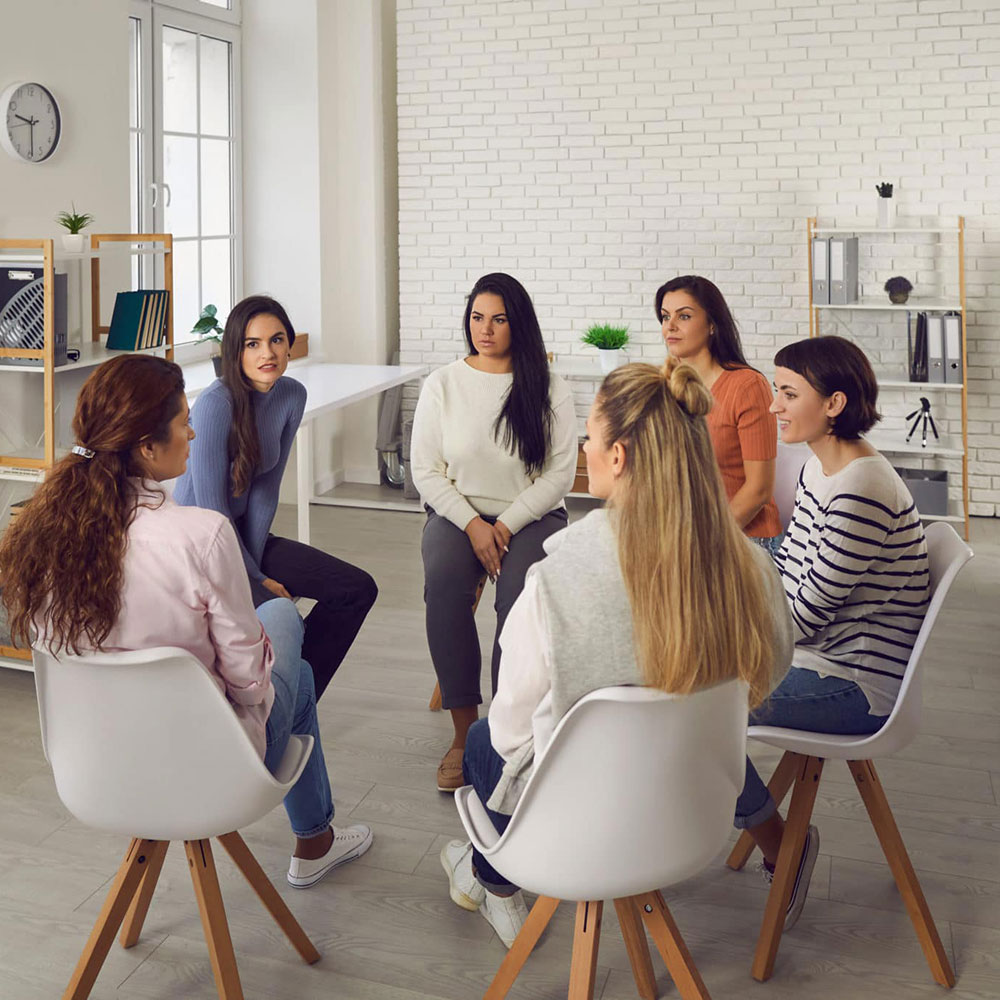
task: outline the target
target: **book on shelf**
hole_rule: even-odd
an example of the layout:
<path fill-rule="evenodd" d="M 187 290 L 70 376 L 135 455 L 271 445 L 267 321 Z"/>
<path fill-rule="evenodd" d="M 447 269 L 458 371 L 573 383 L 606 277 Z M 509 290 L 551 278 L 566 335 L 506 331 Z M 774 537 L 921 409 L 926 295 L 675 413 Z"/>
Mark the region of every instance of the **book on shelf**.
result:
<path fill-rule="evenodd" d="M 166 323 L 169 306 L 169 292 L 165 290 L 142 290 L 117 293 L 106 345 L 109 350 L 137 351 L 159 346 L 164 343 L 166 332 Z"/>

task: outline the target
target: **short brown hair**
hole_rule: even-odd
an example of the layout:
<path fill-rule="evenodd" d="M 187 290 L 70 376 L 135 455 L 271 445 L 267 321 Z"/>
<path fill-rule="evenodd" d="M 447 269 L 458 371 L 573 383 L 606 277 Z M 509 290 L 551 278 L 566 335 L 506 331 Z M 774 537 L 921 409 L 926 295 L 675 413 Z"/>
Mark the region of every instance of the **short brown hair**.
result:
<path fill-rule="evenodd" d="M 855 440 L 872 428 L 881 418 L 877 408 L 878 388 L 877 379 L 865 354 L 849 340 L 836 336 L 821 336 L 789 344 L 778 351 L 774 361 L 776 366 L 786 368 L 804 377 L 821 396 L 828 398 L 838 391 L 845 395 L 847 401 L 843 410 L 834 418 L 831 430 L 836 437 L 845 440 Z"/>

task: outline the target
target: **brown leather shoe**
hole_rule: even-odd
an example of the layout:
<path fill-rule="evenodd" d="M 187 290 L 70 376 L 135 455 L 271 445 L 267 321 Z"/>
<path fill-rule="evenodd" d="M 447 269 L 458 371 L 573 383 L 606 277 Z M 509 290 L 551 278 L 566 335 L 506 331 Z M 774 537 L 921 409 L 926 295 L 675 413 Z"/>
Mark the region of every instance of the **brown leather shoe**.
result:
<path fill-rule="evenodd" d="M 444 756 L 437 770 L 437 785 L 439 791 L 453 793 L 465 784 L 462 771 L 462 765 L 464 753 L 464 748 L 451 748 Z"/>

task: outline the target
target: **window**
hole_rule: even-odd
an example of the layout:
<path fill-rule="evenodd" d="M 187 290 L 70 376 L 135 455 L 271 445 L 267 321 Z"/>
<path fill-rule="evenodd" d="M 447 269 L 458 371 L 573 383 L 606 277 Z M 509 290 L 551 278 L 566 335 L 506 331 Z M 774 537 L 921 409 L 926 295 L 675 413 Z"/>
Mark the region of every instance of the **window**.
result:
<path fill-rule="evenodd" d="M 241 213 L 239 135 L 239 28 L 224 0 L 211 4 L 204 0 L 168 3 L 140 1 L 133 4 L 131 66 L 135 67 L 131 99 L 130 148 L 134 197 L 133 226 L 173 234 L 174 322 L 175 344 L 194 340 L 189 331 L 205 304 L 214 303 L 225 318 L 242 289 L 240 230 Z M 224 21 L 190 12 L 208 7 L 220 11 L 225 6 L 228 16 Z M 144 176 L 143 163 L 150 162 L 149 180 Z M 151 39 L 147 50 L 141 45 L 144 37 Z M 144 107 L 143 93 L 152 94 Z"/>

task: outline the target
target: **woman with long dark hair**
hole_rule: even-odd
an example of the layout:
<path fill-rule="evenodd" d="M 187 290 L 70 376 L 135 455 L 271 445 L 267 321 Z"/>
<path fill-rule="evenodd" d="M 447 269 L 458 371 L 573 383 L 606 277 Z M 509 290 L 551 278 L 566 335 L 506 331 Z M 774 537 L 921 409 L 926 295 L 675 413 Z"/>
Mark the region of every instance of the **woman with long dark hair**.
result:
<path fill-rule="evenodd" d="M 196 434 L 188 469 L 175 486 L 174 498 L 178 503 L 215 510 L 229 518 L 237 534 L 255 606 L 277 597 L 308 597 L 317 602 L 305 620 L 304 657 L 313 667 L 317 700 L 321 696 L 348 651 L 377 596 L 377 585 L 368 573 L 319 549 L 271 534 L 282 476 L 305 406 L 306 388 L 284 374 L 296 333 L 284 308 L 271 297 L 256 295 L 244 299 L 235 306 L 227 319 L 222 346 L 222 376 L 197 397 L 190 417 Z"/>
<path fill-rule="evenodd" d="M 751 539 L 774 554 L 780 544 L 781 524 L 773 496 L 777 438 L 776 422 L 769 410 L 772 395 L 766 378 L 748 364 L 743 353 L 738 328 L 723 295 L 714 283 L 702 276 L 686 275 L 668 281 L 656 291 L 655 310 L 669 354 L 692 364 L 712 393 L 713 405 L 707 416 L 713 447 L 731 509 L 739 525 Z"/>
<path fill-rule="evenodd" d="M 428 513 L 422 540 L 428 644 L 442 694 L 442 706 L 451 711 L 455 737 L 438 770 L 438 789 L 451 792 L 462 785 L 462 756 L 466 735 L 481 705 L 479 642 L 472 611 L 477 582 L 484 572 L 495 582 L 497 623 L 492 656 L 492 690 L 496 692 L 500 659 L 499 639 L 508 611 L 521 590 L 528 567 L 543 556 L 542 542 L 568 523 L 563 501 L 573 482 L 577 460 L 577 430 L 573 399 L 565 382 L 549 373 L 543 340 L 532 302 L 523 286 L 510 275 L 495 273 L 479 278 L 468 297 L 463 322 L 469 355 L 430 374 L 425 382 L 415 413 L 411 446 L 411 471 Z"/>
<path fill-rule="evenodd" d="M 302 774 L 284 800 L 296 842 L 287 880 L 297 888 L 312 885 L 339 865 L 360 856 L 371 844 L 371 830 L 364 824 L 338 830 L 331 826 L 334 807 L 319 734 L 311 669 L 301 656 L 303 628 L 294 605 L 286 599 L 270 600 L 255 613 L 237 539 L 228 519 L 213 511 L 176 505 L 158 485 L 183 473 L 192 437 L 181 369 L 165 359 L 133 354 L 116 358 L 98 367 L 81 389 L 72 426 L 77 442 L 69 454 L 54 466 L 21 515 L 0 540 L 0 584 L 15 640 L 45 646 L 59 657 L 89 650 L 122 651 L 168 646 L 185 648 L 205 666 L 232 707 L 265 764 L 273 771 L 281 761 L 290 733 L 313 735 L 315 746 Z"/>

